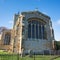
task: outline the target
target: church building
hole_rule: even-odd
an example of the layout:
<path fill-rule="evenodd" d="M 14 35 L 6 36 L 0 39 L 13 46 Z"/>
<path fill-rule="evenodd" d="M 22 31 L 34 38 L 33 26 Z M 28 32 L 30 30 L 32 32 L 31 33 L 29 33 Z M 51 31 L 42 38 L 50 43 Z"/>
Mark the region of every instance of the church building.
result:
<path fill-rule="evenodd" d="M 33 11 L 30 11 L 18 13 L 14 15 L 14 20 L 13 29 L 0 28 L 0 50 L 6 50 L 4 51 L 12 52 L 13 54 L 13 52 L 17 54 L 17 53 L 22 54 L 20 53 L 29 54 L 29 52 L 32 52 L 34 55 L 34 53 L 37 54 L 43 54 L 52 50 L 55 48 L 54 43 L 54 39 L 55 41 L 54 36 L 54 31 L 52 25 L 51 18 L 48 16 L 39 11 L 35 11 L 37 10 Z"/>
<path fill-rule="evenodd" d="M 14 23 L 13 27 L 14 35 L 13 48 L 13 52 L 18 53 L 20 53 L 21 55 L 22 52 L 26 54 L 30 53 L 28 52 L 31 51 L 34 53 L 39 54 L 43 54 L 44 51 L 48 51 L 53 50 L 53 46 L 52 41 L 55 40 L 54 37 L 54 31 L 52 25 L 51 18 L 48 16 L 39 11 L 29 11 L 25 12 L 22 12 L 14 15 Z"/>

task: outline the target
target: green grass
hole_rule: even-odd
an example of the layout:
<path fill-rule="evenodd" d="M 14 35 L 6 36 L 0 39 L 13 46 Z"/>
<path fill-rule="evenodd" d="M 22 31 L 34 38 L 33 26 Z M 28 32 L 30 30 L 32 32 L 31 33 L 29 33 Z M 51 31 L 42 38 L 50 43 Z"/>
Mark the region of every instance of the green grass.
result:
<path fill-rule="evenodd" d="M 13 55 L 15 56 L 11 55 L 7 55 L 7 54 L 2 55 L 4 54 L 0 55 L 0 59 L 3 60 L 17 60 L 17 56 Z"/>
<path fill-rule="evenodd" d="M 60 60 L 60 56 L 59 58 L 53 59 L 56 60 Z"/>
<path fill-rule="evenodd" d="M 33 56 L 32 58 L 27 56 L 22 58 L 22 60 L 35 60 L 33 59 L 38 60 L 50 60 L 50 57 L 48 56 L 43 56 L 39 55 L 41 56 L 35 56 L 35 59 Z"/>
<path fill-rule="evenodd" d="M 28 57 L 30 56 L 28 55 L 24 57 L 22 57 L 17 54 L 10 54 L 10 53 L 3 50 L 0 50 L 0 60 L 19 60 L 17 59 L 22 60 L 35 60 L 33 59 L 38 60 L 50 60 L 55 57 L 57 56 L 49 55 L 34 55 L 36 56 L 33 55 L 32 57 Z M 55 59 L 58 60 L 60 60 L 60 58 Z M 34 59 L 34 57 L 35 57 L 35 58 Z"/>
<path fill-rule="evenodd" d="M 11 54 L 11 53 L 4 50 L 0 50 L 0 54 Z"/>
<path fill-rule="evenodd" d="M 55 57 L 57 56 L 53 56 L 47 55 L 49 56 L 45 55 L 36 55 L 35 58 L 35 60 L 49 60 Z M 28 57 L 24 57 L 23 60 L 34 60 L 34 56 L 33 58 L 31 58 L 27 56 Z"/>
<path fill-rule="evenodd" d="M 19 60 L 17 59 L 22 60 L 34 60 L 34 56 L 32 57 L 27 56 L 23 57 L 17 56 L 19 55 L 11 54 L 13 55 L 9 54 L 5 54 L 3 55 L 4 54 L 0 55 L 0 60 Z M 42 56 L 44 55 L 36 55 L 35 58 L 35 60 L 50 60 L 52 58 L 57 56 L 46 55 Z"/>

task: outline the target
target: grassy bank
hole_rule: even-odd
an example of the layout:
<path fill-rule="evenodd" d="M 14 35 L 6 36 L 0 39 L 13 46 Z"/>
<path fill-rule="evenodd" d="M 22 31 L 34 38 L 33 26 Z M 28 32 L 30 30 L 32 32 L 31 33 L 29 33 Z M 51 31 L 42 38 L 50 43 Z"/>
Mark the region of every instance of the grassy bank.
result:
<path fill-rule="evenodd" d="M 28 55 L 24 57 L 19 56 L 21 55 L 16 54 L 12 54 L 8 52 L 1 50 L 0 51 L 0 60 L 50 60 L 55 57 L 57 56 L 55 55 L 33 55 L 32 57 L 28 57 L 30 56 Z M 60 60 L 60 58 L 56 58 L 58 59 L 54 59 L 56 60 Z"/>
<path fill-rule="evenodd" d="M 32 57 L 27 56 L 23 57 L 19 56 L 20 55 L 10 54 L 3 54 L 1 55 L 0 53 L 0 60 L 50 60 L 55 57 L 57 56 L 54 56 L 48 55 L 49 56 L 45 55 L 36 55 Z"/>
<path fill-rule="evenodd" d="M 53 60 L 60 60 L 60 57 L 57 58 Z"/>

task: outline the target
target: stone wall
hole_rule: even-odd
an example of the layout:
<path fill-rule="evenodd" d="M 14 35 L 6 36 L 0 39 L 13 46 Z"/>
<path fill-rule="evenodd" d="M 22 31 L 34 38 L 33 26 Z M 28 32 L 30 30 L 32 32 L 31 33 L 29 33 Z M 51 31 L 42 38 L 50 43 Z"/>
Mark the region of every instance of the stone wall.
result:
<path fill-rule="evenodd" d="M 26 40 L 24 42 L 24 48 L 27 53 L 29 50 L 34 50 L 32 51 L 37 52 L 45 50 L 51 50 L 52 48 L 52 43 L 50 41 L 46 40 L 42 40 L 38 39 L 40 40 L 34 39 L 36 40 L 32 39 L 33 40 L 30 39 Z"/>

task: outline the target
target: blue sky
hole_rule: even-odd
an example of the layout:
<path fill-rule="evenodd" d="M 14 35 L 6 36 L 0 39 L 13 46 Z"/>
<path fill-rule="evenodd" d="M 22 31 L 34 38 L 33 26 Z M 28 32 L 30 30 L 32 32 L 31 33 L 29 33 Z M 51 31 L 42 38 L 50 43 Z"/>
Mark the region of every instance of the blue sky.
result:
<path fill-rule="evenodd" d="M 26 11 L 30 11 L 31 10 L 32 11 L 36 9 L 34 8 L 38 8 L 38 10 L 51 17 L 52 24 L 54 29 L 55 38 L 56 40 L 60 40 L 60 0 L 0 0 L 0 26 L 4 26 L 8 28 L 12 28 L 13 24 L 13 17 L 15 13 L 18 13 L 18 11 L 21 12 Z"/>

